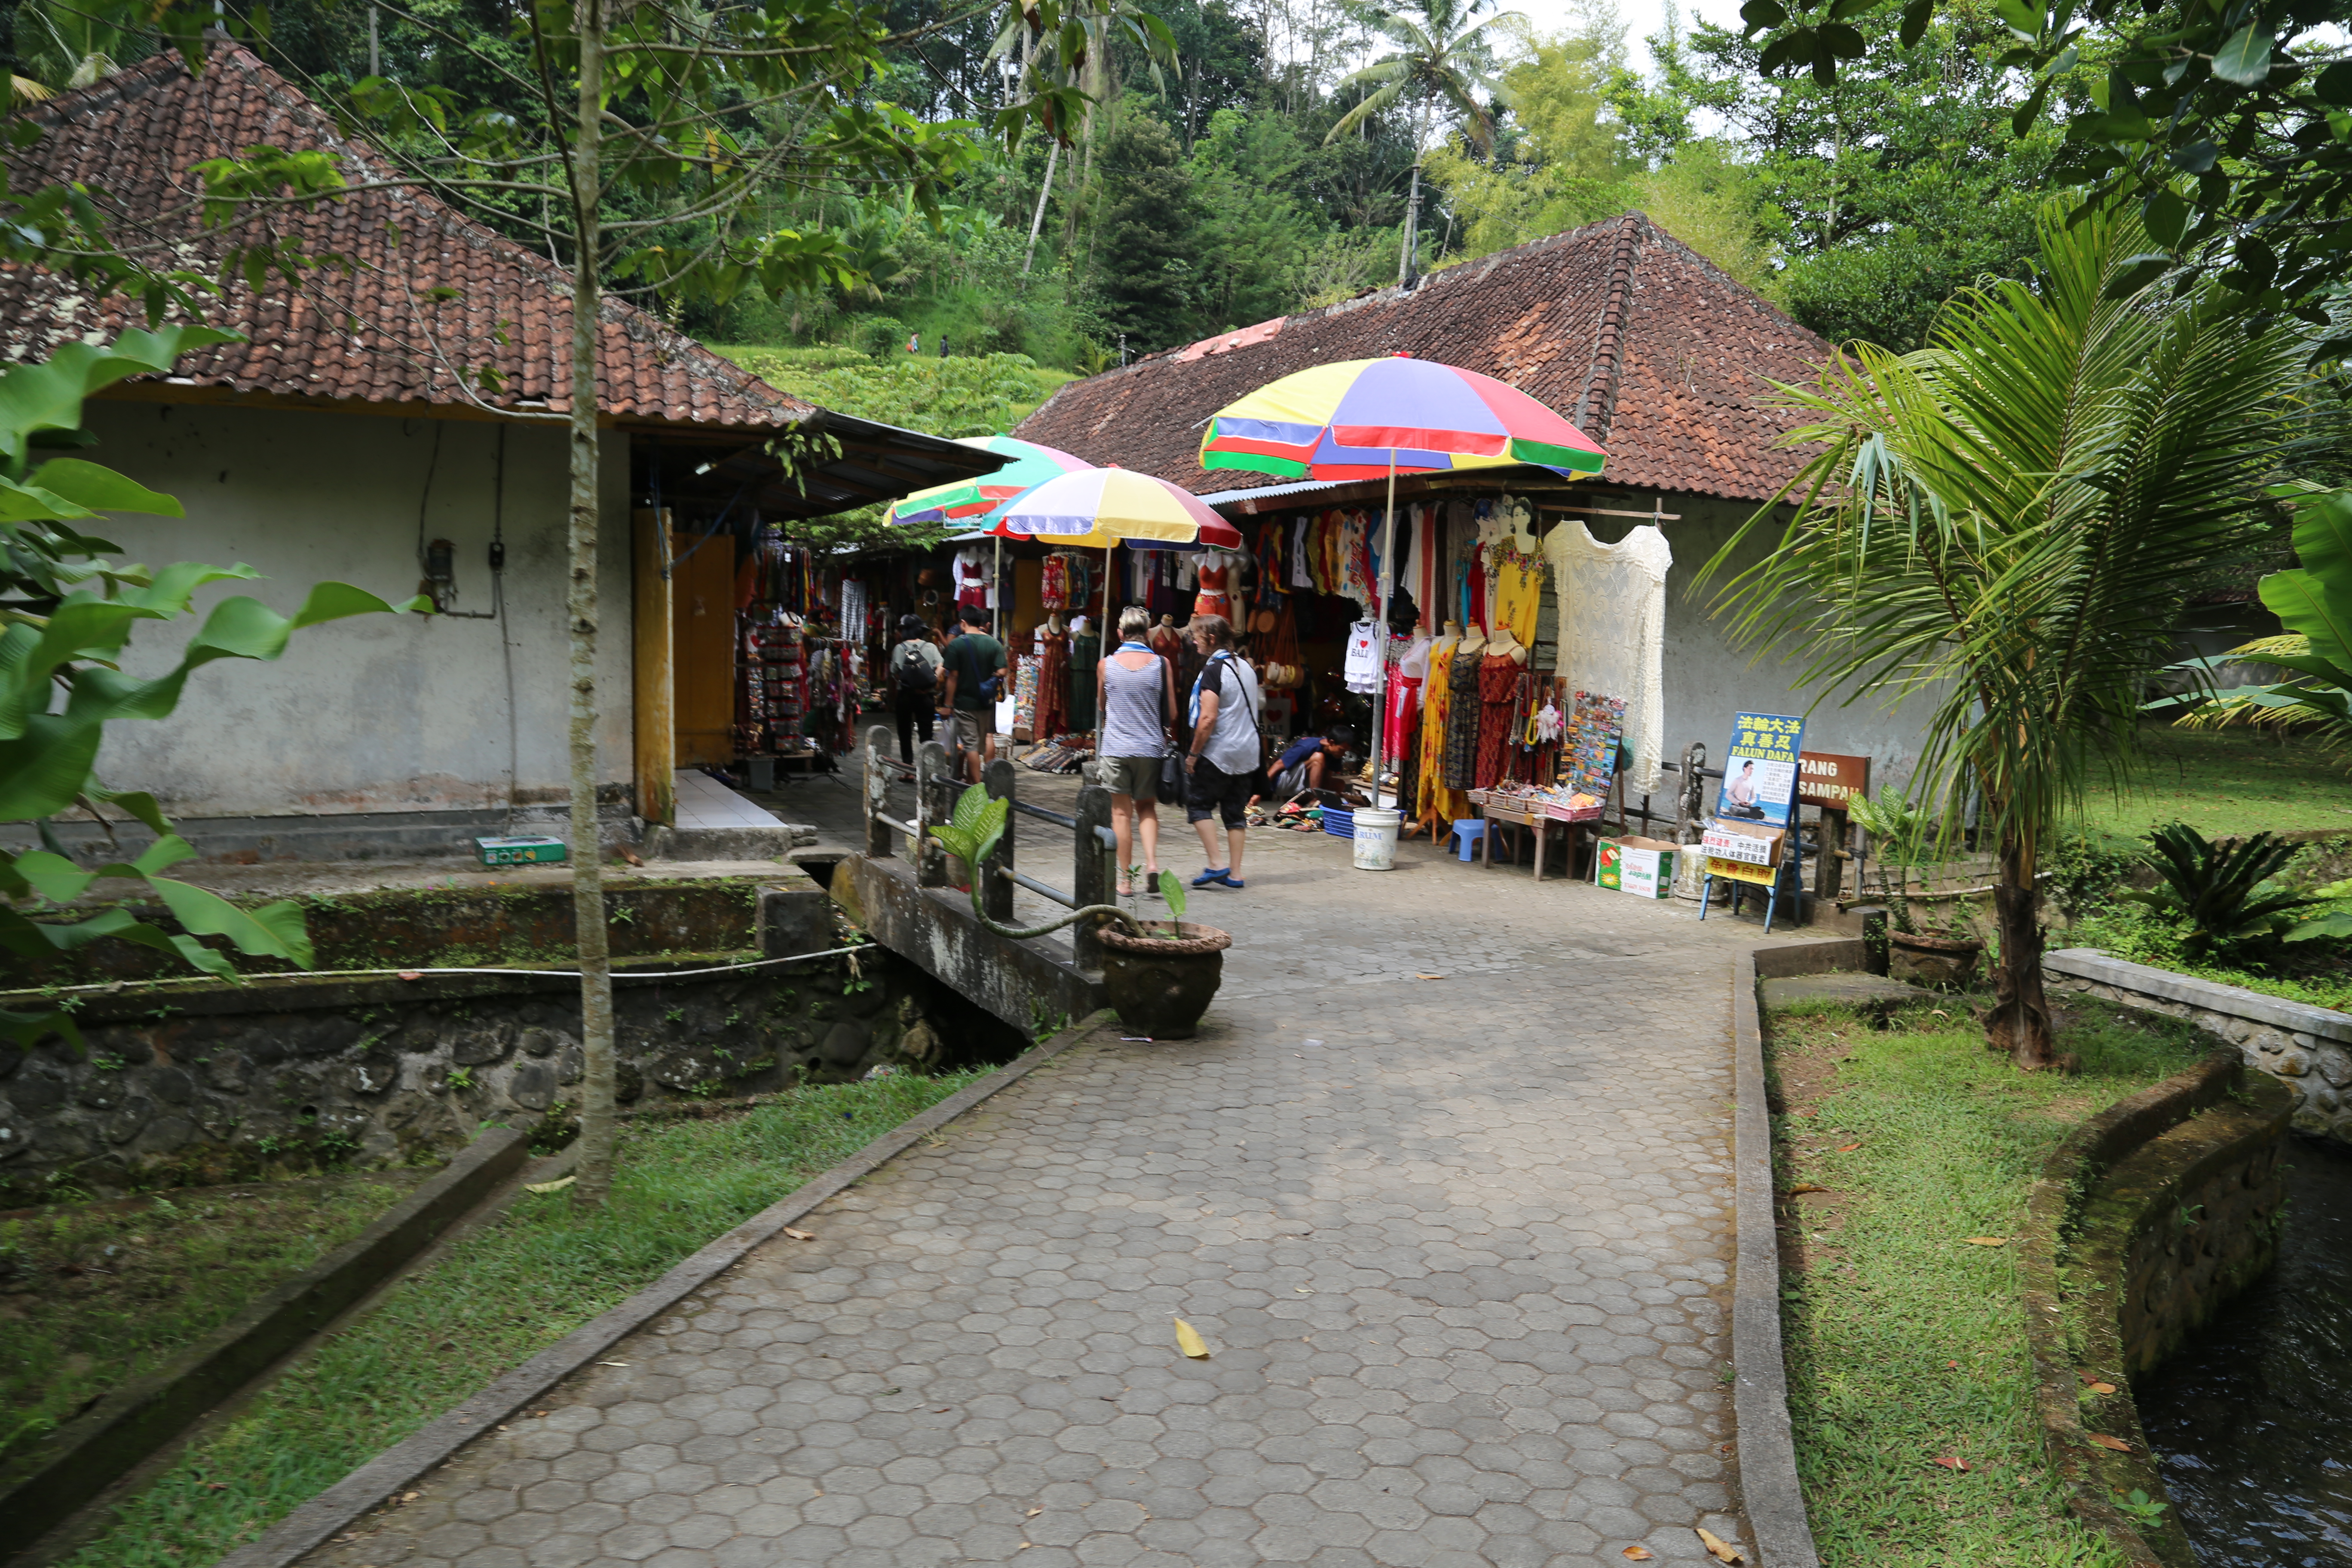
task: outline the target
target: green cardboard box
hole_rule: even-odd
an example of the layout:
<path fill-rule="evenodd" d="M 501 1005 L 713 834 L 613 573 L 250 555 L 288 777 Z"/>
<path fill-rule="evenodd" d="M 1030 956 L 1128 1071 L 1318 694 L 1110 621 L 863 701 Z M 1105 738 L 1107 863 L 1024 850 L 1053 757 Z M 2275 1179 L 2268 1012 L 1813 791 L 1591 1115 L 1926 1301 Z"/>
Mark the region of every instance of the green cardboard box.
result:
<path fill-rule="evenodd" d="M 1679 847 L 1670 842 L 1633 837 L 1601 840 L 1597 854 L 1599 886 L 1655 900 L 1670 897 L 1675 873 L 1675 854 Z"/>
<path fill-rule="evenodd" d="M 561 839 L 543 837 L 481 837 L 475 840 L 480 863 L 487 867 L 562 862 L 569 858 L 566 846 Z"/>

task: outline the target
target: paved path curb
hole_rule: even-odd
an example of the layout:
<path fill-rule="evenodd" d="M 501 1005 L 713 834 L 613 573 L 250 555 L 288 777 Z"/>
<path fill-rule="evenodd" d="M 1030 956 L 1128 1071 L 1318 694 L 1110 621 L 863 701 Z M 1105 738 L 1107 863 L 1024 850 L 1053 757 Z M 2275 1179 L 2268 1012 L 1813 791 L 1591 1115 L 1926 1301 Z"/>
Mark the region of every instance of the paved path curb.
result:
<path fill-rule="evenodd" d="M 706 1245 L 656 1281 L 499 1379 L 297 1509 L 258 1539 L 221 1559 L 217 1568 L 284 1568 L 352 1524 L 389 1496 L 452 1458 L 459 1449 L 569 1377 L 790 1225 L 918 1142 L 1068 1049 L 1109 1020 L 1100 1012 L 1074 1026 L 988 1077 L 907 1121 L 755 1216 Z"/>
<path fill-rule="evenodd" d="M 1736 1425 L 1741 1494 L 1751 1539 L 1765 1568 L 1818 1568 L 1819 1561 L 1796 1468 L 1783 1356 L 1771 1143 L 1758 994 L 1758 956 L 1750 952 L 1735 960 L 1732 981 L 1737 1107 L 1735 1116 L 1737 1268 L 1732 1315 Z"/>

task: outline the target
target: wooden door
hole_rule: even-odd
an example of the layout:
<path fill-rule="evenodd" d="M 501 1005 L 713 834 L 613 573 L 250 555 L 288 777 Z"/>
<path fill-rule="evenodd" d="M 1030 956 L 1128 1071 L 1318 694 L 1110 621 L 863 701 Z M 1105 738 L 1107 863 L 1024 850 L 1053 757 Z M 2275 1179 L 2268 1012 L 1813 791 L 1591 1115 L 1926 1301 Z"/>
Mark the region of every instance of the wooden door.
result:
<path fill-rule="evenodd" d="M 734 545 L 731 537 L 713 537 L 696 550 L 697 535 L 673 531 L 671 596 L 676 760 L 680 766 L 731 763 L 735 757 L 736 616 L 734 606 Z"/>
<path fill-rule="evenodd" d="M 674 647 L 669 584 L 661 575 L 661 530 L 666 524 L 649 509 L 633 512 L 633 672 L 634 773 L 637 814 L 649 823 L 675 826 L 674 767 L 675 761 L 673 658 Z"/>

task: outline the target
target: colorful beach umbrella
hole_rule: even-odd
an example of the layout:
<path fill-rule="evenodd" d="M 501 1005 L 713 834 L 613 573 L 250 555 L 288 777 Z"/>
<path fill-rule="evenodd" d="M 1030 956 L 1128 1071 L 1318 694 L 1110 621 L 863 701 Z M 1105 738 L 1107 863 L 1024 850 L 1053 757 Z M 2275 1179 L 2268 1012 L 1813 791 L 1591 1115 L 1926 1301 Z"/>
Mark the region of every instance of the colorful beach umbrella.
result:
<path fill-rule="evenodd" d="M 1150 474 L 1111 467 L 1087 469 L 1046 481 L 1007 506 L 1000 526 L 1005 531 L 1075 548 L 1100 548 L 1106 552 L 1103 595 L 1104 634 L 1110 634 L 1111 581 L 1109 551 L 1121 542 L 1139 549 L 1170 549 L 1208 544 L 1238 550 L 1243 542 L 1237 530 L 1189 491 Z"/>
<path fill-rule="evenodd" d="M 1569 475 L 1598 473 L 1606 457 L 1600 445 L 1539 402 L 1493 376 L 1402 354 L 1317 366 L 1275 381 L 1216 412 L 1202 439 L 1200 460 L 1203 468 L 1239 468 L 1290 479 L 1378 479 L 1394 468 L 1424 471 L 1531 464 Z"/>
<path fill-rule="evenodd" d="M 887 520 L 893 524 L 937 521 L 971 517 L 1001 510 L 1002 504 L 1048 479 L 1088 468 L 1083 460 L 1057 449 L 1002 434 L 957 439 L 959 444 L 1001 456 L 1010 460 L 996 471 L 972 479 L 957 480 L 912 493 L 891 504 Z"/>
<path fill-rule="evenodd" d="M 1198 459 L 1203 468 L 1239 468 L 1284 478 L 1330 480 L 1388 479 L 1389 492 L 1382 527 L 1379 593 L 1381 614 L 1392 597 L 1395 481 L 1398 471 L 1425 472 L 1522 464 L 1544 467 L 1569 477 L 1601 472 L 1606 456 L 1598 444 L 1546 405 L 1492 376 L 1400 354 L 1319 365 L 1274 381 L 1220 410 L 1210 420 Z M 1386 660 L 1376 666 L 1370 765 L 1373 800 L 1379 805 L 1386 676 Z"/>
<path fill-rule="evenodd" d="M 1007 534 L 1043 539 L 1076 548 L 1105 548 L 1123 542 L 1138 548 L 1174 548 L 1224 542 L 1225 548 L 1239 548 L 1240 534 L 1210 507 L 1176 485 L 1146 473 L 1116 468 L 1084 468 L 1041 483 L 1006 507 L 997 527 Z"/>

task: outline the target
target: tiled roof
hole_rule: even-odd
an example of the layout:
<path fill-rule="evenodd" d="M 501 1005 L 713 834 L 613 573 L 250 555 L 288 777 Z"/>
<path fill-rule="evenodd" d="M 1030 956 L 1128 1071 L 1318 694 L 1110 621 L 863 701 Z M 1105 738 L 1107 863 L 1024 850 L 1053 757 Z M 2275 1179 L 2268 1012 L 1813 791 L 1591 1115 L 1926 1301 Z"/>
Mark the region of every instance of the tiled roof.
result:
<path fill-rule="evenodd" d="M 1091 460 L 1147 470 L 1202 495 L 1234 489 L 1244 477 L 1199 468 L 1196 451 L 1209 416 L 1257 386 L 1318 363 L 1406 353 L 1494 375 L 1549 405 L 1602 443 L 1610 456 L 1601 479 L 1615 485 L 1756 501 L 1769 499 L 1801 465 L 1797 455 L 1775 447 L 1795 418 L 1765 404 L 1769 382 L 1806 382 L 1829 346 L 1637 214 L 1613 218 L 1433 274 L 1410 291 L 1392 288 L 1191 345 L 1062 388 L 1015 433 Z"/>
<path fill-rule="evenodd" d="M 341 135 L 330 117 L 241 45 L 216 41 L 200 78 L 170 52 L 22 114 L 46 132 L 29 147 L 0 154 L 16 189 L 79 180 L 94 188 L 118 245 L 142 247 L 152 265 L 204 265 L 234 241 L 251 243 L 270 225 L 313 253 L 338 252 L 354 264 L 350 271 L 315 268 L 294 289 L 274 275 L 259 295 L 236 281 L 207 318 L 251 340 L 189 354 L 174 378 L 241 392 L 411 405 L 471 403 L 569 410 L 570 274 L 412 185 L 369 190 L 298 208 L 251 209 L 229 230 L 204 230 L 191 206 L 201 188 L 191 165 L 261 144 L 331 152 L 352 186 L 400 176 L 381 154 Z M 815 411 L 627 303 L 607 299 L 602 310 L 600 406 L 611 417 L 765 430 L 797 425 Z M 93 299 L 60 277 L 34 268 L 0 268 L 0 363 L 40 358 L 65 339 L 145 324 L 135 301 Z M 503 380 L 499 391 L 479 390 L 478 370 L 488 365 Z"/>

